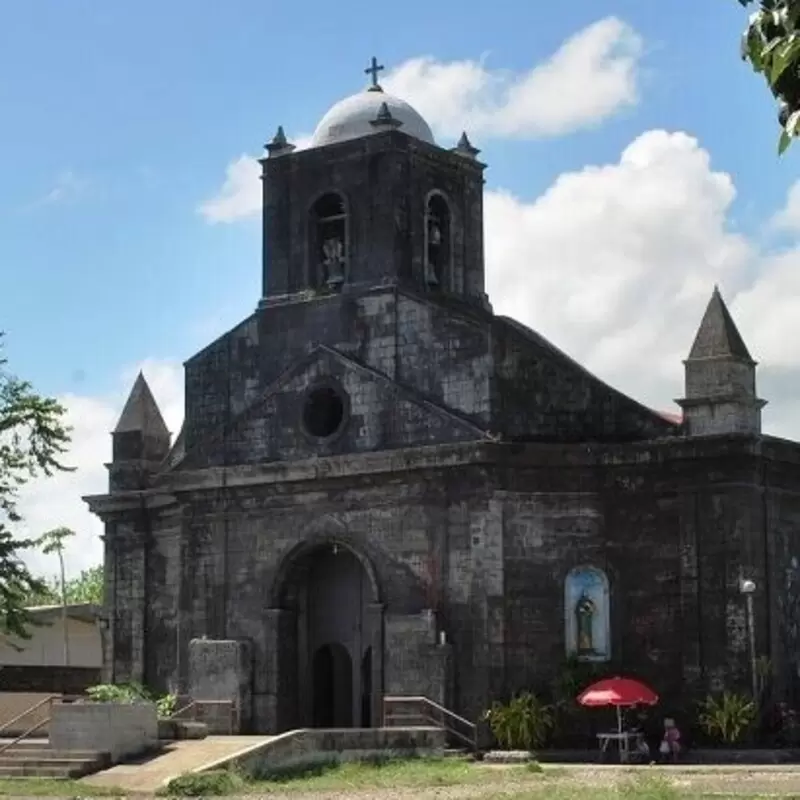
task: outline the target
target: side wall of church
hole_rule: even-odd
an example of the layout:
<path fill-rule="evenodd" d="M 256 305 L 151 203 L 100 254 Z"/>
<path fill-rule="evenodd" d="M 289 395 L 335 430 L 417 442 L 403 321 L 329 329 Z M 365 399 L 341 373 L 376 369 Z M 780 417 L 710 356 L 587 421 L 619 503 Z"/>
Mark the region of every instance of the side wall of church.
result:
<path fill-rule="evenodd" d="M 772 440 L 764 446 L 762 515 L 771 535 L 767 543 L 767 557 L 771 564 L 770 576 L 766 588 L 772 613 L 769 620 L 762 621 L 769 643 L 778 691 L 796 705 L 800 699 L 800 450 L 794 443 Z"/>
<path fill-rule="evenodd" d="M 760 460 L 751 439 L 676 442 L 601 450 L 570 465 L 554 449 L 551 462 L 539 453 L 537 465 L 510 470 L 503 501 L 506 626 L 505 696 L 525 688 L 546 688 L 567 660 L 567 613 L 563 585 L 572 567 L 587 566 L 604 571 L 610 586 L 610 658 L 606 669 L 635 674 L 653 683 L 669 702 L 684 702 L 691 693 L 697 696 L 724 688 L 746 690 L 750 687 L 750 660 L 745 600 L 739 588 L 742 577 L 754 580 L 759 588 L 754 600 L 757 651 L 784 660 L 774 641 L 770 650 L 768 606 L 777 569 L 794 588 L 797 580 L 786 545 L 780 559 L 770 558 L 767 545 L 772 539 L 787 540 L 780 527 L 796 529 L 799 505 L 794 494 L 782 496 L 783 509 L 765 526 Z"/>

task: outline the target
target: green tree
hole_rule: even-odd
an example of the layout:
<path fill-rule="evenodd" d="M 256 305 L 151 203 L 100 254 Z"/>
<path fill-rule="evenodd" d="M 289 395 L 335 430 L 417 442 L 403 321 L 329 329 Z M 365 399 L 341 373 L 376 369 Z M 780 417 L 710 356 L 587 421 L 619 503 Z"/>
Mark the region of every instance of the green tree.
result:
<path fill-rule="evenodd" d="M 104 565 L 97 565 L 81 572 L 78 576 L 67 581 L 67 597 L 69 603 L 92 603 L 98 605 L 102 605 L 104 601 Z"/>
<path fill-rule="evenodd" d="M 36 545 L 41 548 L 42 552 L 47 555 L 56 555 L 59 563 L 59 579 L 58 583 L 59 593 L 62 610 L 62 622 L 64 642 L 64 662 L 67 667 L 70 663 L 69 650 L 68 616 L 67 609 L 68 600 L 67 595 L 67 586 L 64 553 L 65 542 L 75 537 L 75 531 L 63 526 L 48 531 L 36 540 Z"/>
<path fill-rule="evenodd" d="M 69 445 L 69 430 L 63 422 L 65 410 L 56 400 L 38 395 L 29 382 L 23 381 L 6 371 L 7 360 L 0 355 L 0 635 L 29 639 L 28 627 L 32 623 L 25 609 L 25 600 L 32 594 L 47 589 L 42 581 L 33 576 L 20 557 L 21 552 L 35 546 L 34 540 L 15 538 L 12 527 L 22 521 L 18 506 L 19 490 L 32 479 L 68 470 L 61 460 Z"/>
<path fill-rule="evenodd" d="M 779 103 L 778 119 L 782 129 L 778 149 L 781 154 L 788 148 L 794 138 L 800 135 L 800 0 L 738 0 L 744 8 L 758 2 L 758 10 L 751 14 L 742 42 L 742 54 L 757 73 L 763 76 L 770 90 Z"/>
<path fill-rule="evenodd" d="M 66 579 L 66 600 L 68 605 L 83 603 L 90 603 L 102 605 L 104 597 L 104 569 L 101 564 L 82 571 L 78 576 Z M 42 590 L 28 595 L 25 600 L 25 606 L 53 605 L 61 602 L 60 580 L 56 577 L 51 578 L 41 578 Z"/>

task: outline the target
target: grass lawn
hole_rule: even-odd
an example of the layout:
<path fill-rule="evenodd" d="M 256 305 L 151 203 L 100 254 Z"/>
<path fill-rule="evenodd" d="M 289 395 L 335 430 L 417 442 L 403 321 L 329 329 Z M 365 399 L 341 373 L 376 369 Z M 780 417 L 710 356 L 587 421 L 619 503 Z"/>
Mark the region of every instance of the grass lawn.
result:
<path fill-rule="evenodd" d="M 398 760 L 377 764 L 364 763 L 320 764 L 273 773 L 268 780 L 249 780 L 227 773 L 210 774 L 198 784 L 191 782 L 171 787 L 173 796 L 191 793 L 206 796 L 214 794 L 268 796 L 270 800 L 312 798 L 339 800 L 345 798 L 407 800 L 468 800 L 475 797 L 484 800 L 607 800 L 622 798 L 629 800 L 678 800 L 684 798 L 800 797 L 800 769 L 759 769 L 603 768 L 588 766 L 565 767 L 529 765 L 517 766 L 496 766 L 447 759 L 443 760 Z"/>
<path fill-rule="evenodd" d="M 380 764 L 368 763 L 320 764 L 273 773 L 270 780 L 249 780 L 233 773 L 219 771 L 179 780 L 171 792 L 161 792 L 171 796 L 264 796 L 272 800 L 379 800 L 521 800 L 682 800 L 686 798 L 781 798 L 800 797 L 800 767 L 758 768 L 597 768 L 589 765 L 556 767 L 482 765 L 458 760 L 391 760 Z M 30 779 L 0 779 L 0 796 L 81 798 L 119 796 L 131 793 L 100 788 L 77 781 Z"/>
<path fill-rule="evenodd" d="M 40 778 L 0 778 L 0 796 L 11 797 L 56 797 L 71 798 L 120 796 L 125 793 L 121 791 L 99 789 L 95 787 L 89 787 L 77 780 L 50 779 Z"/>

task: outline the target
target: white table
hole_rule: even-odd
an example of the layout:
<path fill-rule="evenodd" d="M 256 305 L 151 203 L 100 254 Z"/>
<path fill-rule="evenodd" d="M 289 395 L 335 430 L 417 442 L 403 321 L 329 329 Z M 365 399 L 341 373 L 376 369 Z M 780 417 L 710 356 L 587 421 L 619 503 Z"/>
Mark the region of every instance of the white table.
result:
<path fill-rule="evenodd" d="M 617 743 L 619 751 L 621 763 L 627 763 L 630 759 L 631 752 L 638 752 L 640 744 L 644 738 L 643 733 L 639 731 L 624 731 L 622 732 L 614 732 L 598 733 L 597 735 L 600 745 L 601 754 L 605 754 L 613 742 Z"/>

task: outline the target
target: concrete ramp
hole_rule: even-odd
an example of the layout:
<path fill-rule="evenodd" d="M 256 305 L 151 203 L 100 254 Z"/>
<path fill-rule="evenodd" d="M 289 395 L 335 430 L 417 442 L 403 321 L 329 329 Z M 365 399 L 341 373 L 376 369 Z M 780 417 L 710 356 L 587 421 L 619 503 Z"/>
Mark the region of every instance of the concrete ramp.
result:
<path fill-rule="evenodd" d="M 267 736 L 227 736 L 210 736 L 201 740 L 181 740 L 168 743 L 163 750 L 145 759 L 118 765 L 82 779 L 81 782 L 90 786 L 119 788 L 132 793 L 154 793 L 174 778 L 192 772 L 202 771 L 246 757 L 251 751 L 261 749 L 275 737 Z"/>

